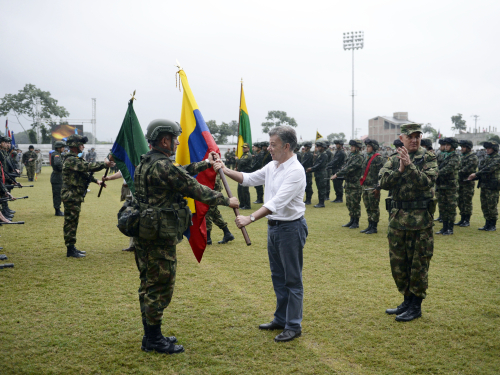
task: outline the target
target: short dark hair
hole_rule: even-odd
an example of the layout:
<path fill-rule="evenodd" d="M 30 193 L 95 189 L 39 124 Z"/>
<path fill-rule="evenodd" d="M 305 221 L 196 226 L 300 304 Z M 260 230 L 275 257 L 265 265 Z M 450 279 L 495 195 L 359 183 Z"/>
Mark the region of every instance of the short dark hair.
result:
<path fill-rule="evenodd" d="M 159 133 L 155 140 L 148 140 L 149 144 L 151 144 L 152 147 L 157 147 L 163 138 L 167 137 L 168 135 L 172 135 L 171 133 L 165 132 L 161 132 L 163 133 Z"/>
<path fill-rule="evenodd" d="M 269 136 L 272 136 L 277 135 L 283 143 L 283 147 L 286 143 L 290 144 L 290 148 L 293 152 L 297 144 L 297 138 L 295 130 L 292 127 L 288 126 L 276 126 L 269 131 Z"/>

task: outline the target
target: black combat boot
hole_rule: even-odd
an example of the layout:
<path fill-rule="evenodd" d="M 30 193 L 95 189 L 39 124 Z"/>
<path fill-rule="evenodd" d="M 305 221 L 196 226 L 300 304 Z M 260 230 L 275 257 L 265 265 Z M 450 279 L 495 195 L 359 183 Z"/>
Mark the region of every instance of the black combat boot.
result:
<path fill-rule="evenodd" d="M 446 231 L 441 234 L 445 235 L 452 235 L 454 234 L 453 229 L 454 224 L 453 221 L 449 221 L 451 222 L 447 222 L 447 227 Z"/>
<path fill-rule="evenodd" d="M 335 197 L 337 198 L 333 201 L 331 202 L 336 203 L 343 203 L 343 198 L 341 197 Z"/>
<path fill-rule="evenodd" d="M 148 326 L 146 320 L 147 319 L 142 319 L 142 321 L 144 329 L 144 335 L 142 340 L 141 349 L 144 351 L 146 351 L 146 347 L 148 331 Z M 175 336 L 170 337 L 166 337 L 164 336 L 165 339 L 173 344 L 174 344 L 178 341 L 177 340 Z"/>
<path fill-rule="evenodd" d="M 313 206 L 315 207 L 313 208 L 323 208 L 325 207 L 324 203 L 325 202 L 320 200 L 318 204 Z"/>
<path fill-rule="evenodd" d="M 360 233 L 365 233 L 369 230 L 370 230 L 372 226 L 372 222 L 370 221 L 368 221 L 369 224 L 367 228 L 363 230 L 360 231 Z"/>
<path fill-rule="evenodd" d="M 55 210 L 55 216 L 64 216 L 64 213 L 58 208 L 56 209 Z"/>
<path fill-rule="evenodd" d="M 176 354 L 184 352 L 184 347 L 181 345 L 176 345 L 168 340 L 162 335 L 161 328 L 161 324 L 157 325 L 147 325 L 145 330 L 146 336 L 146 344 L 143 350 L 147 352 L 155 351 L 159 353 L 168 354 Z"/>
<path fill-rule="evenodd" d="M 0 260 L 7 260 L 8 259 L 6 255 L 4 254 L 0 254 Z"/>
<path fill-rule="evenodd" d="M 423 299 L 414 295 L 413 294 L 411 303 L 407 310 L 401 314 L 396 316 L 395 320 L 405 322 L 413 320 L 417 318 L 421 317 L 422 313 L 421 312 L 421 304 Z"/>
<path fill-rule="evenodd" d="M 496 220 L 490 220 L 489 222 L 490 226 L 489 224 L 488 228 L 484 229 L 486 231 L 496 231 Z"/>
<path fill-rule="evenodd" d="M 447 231 L 448 223 L 447 221 L 443 221 L 443 225 L 442 229 L 437 232 L 434 233 L 438 234 L 442 234 Z"/>
<path fill-rule="evenodd" d="M 224 244 L 229 242 L 235 239 L 235 238 L 229 230 L 227 226 L 223 228 L 224 236 L 222 240 L 217 243 L 219 244 Z"/>
<path fill-rule="evenodd" d="M 354 217 L 353 222 L 349 228 L 350 229 L 355 229 L 359 228 L 359 218 L 355 218 Z"/>
<path fill-rule="evenodd" d="M 306 194 L 306 198 L 304 202 L 306 206 L 307 205 L 311 205 L 312 204 L 311 202 L 312 196 L 307 196 Z"/>
<path fill-rule="evenodd" d="M 397 308 L 389 309 L 386 310 L 386 313 L 391 315 L 394 314 L 399 315 L 405 312 L 409 307 L 410 306 L 413 294 L 410 294 L 410 296 L 404 296 L 404 300 Z"/>
<path fill-rule="evenodd" d="M 480 230 L 487 230 L 487 229 L 490 225 L 490 221 L 488 220 L 486 220 L 485 225 L 482 227 L 477 229 Z"/>
<path fill-rule="evenodd" d="M 80 258 L 87 256 L 76 249 L 74 245 L 69 245 L 71 246 L 67 246 L 67 257 L 71 257 Z"/>
<path fill-rule="evenodd" d="M 433 221 L 443 222 L 441 221 L 443 221 L 441 217 L 440 216 Z"/>
<path fill-rule="evenodd" d="M 465 221 L 465 219 L 466 215 L 461 215 L 461 220 L 458 222 L 453 224 L 457 226 L 462 226 L 462 225 Z"/>
<path fill-rule="evenodd" d="M 377 228 L 378 223 L 376 222 L 372 222 L 371 224 L 371 228 L 367 231 L 366 230 L 365 234 L 373 234 L 378 233 Z"/>
<path fill-rule="evenodd" d="M 351 217 L 349 222 L 346 224 L 341 226 L 344 227 L 349 227 L 353 224 L 354 220 L 355 219 Z"/>
<path fill-rule="evenodd" d="M 465 215 L 461 216 L 463 217 L 463 223 L 458 225 L 461 227 L 469 227 L 470 225 L 470 216 L 472 215 Z M 456 223 L 455 225 L 457 225 Z"/>
<path fill-rule="evenodd" d="M 207 245 L 212 245 L 211 235 L 211 231 L 209 230 L 207 230 Z"/>

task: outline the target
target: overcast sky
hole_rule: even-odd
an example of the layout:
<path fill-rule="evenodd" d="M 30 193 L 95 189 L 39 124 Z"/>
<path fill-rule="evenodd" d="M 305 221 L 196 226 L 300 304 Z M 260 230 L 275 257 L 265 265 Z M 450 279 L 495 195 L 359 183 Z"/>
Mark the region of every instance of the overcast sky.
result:
<path fill-rule="evenodd" d="M 267 139 L 260 126 L 269 110 L 283 110 L 298 121 L 297 133 L 305 140 L 314 138 L 317 129 L 324 137 L 333 132 L 343 132 L 351 138 L 351 52 L 342 50 L 343 32 L 363 30 L 365 35 L 364 49 L 355 51 L 355 126 L 360 129 L 358 136 L 368 134 L 368 120 L 379 115 L 391 116 L 396 111 L 409 112 L 410 120 L 431 124 L 446 135 L 451 135 L 451 115 L 462 113 L 469 127 L 474 125 L 473 114 L 479 115 L 479 127 L 499 126 L 500 72 L 499 67 L 500 1 L 377 1 L 214 1 L 22 1 L 0 0 L 0 96 L 16 92 L 29 82 L 52 94 L 74 119 L 91 118 L 91 98 L 97 98 L 97 139 L 114 140 L 121 125 L 131 93 L 137 89 L 135 109 L 143 130 L 154 118 L 167 118 L 179 121 L 182 95 L 175 86 L 176 58 L 181 63 L 205 120 L 230 121 L 238 118 L 240 82 L 242 77 L 254 141 Z M 23 131 L 11 115 L 10 128 L 15 131 Z M 85 124 L 85 131 L 91 131 L 91 124 Z"/>

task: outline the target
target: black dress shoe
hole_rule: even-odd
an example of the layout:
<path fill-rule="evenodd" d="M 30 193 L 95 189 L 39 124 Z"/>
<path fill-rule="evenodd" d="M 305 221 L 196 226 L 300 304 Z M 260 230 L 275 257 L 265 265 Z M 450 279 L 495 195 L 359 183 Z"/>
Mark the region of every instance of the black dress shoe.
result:
<path fill-rule="evenodd" d="M 259 329 L 266 330 L 283 330 L 284 328 L 284 326 L 282 326 L 274 322 L 272 322 L 268 323 L 259 325 Z"/>
<path fill-rule="evenodd" d="M 275 342 L 285 342 L 290 341 L 301 336 L 301 332 L 300 330 L 298 331 L 289 330 L 285 329 L 284 331 L 275 337 Z"/>

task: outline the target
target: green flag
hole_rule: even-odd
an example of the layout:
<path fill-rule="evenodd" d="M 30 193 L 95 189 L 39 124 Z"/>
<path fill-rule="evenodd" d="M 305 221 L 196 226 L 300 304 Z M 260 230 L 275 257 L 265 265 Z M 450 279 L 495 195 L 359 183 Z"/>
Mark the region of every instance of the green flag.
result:
<path fill-rule="evenodd" d="M 237 146 L 236 155 L 239 159 L 243 154 L 242 145 L 245 143 L 249 144 L 250 152 L 252 152 L 252 138 L 251 133 L 250 122 L 244 94 L 243 87 L 243 83 L 241 84 L 240 105 L 239 130 L 238 138 L 238 142 Z"/>

